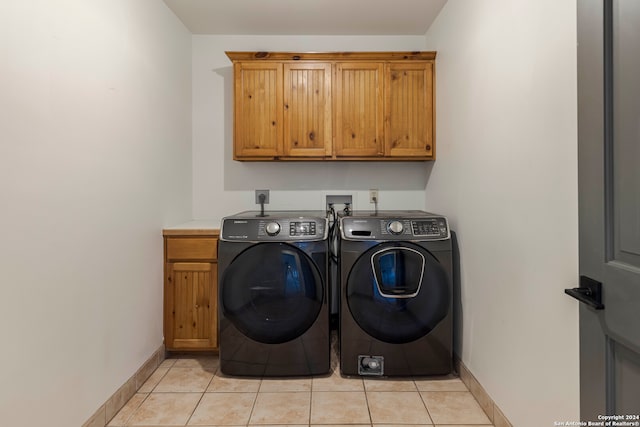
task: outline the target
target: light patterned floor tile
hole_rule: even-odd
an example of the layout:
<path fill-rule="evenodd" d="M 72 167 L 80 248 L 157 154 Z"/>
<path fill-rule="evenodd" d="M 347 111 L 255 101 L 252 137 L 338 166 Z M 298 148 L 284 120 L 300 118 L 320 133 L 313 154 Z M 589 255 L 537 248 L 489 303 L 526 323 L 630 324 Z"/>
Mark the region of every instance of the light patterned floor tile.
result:
<path fill-rule="evenodd" d="M 329 426 L 334 427 L 371 427 L 371 424 L 332 424 Z M 310 424 L 311 427 L 321 427 L 321 426 L 325 427 L 328 425 L 322 424 Z M 410 426 L 406 426 L 404 427 L 408 427 Z"/>
<path fill-rule="evenodd" d="M 374 424 L 373 427 L 433 427 L 433 425 L 431 424 Z M 457 426 L 446 426 L 449 427 L 459 427 Z M 475 426 L 478 427 L 483 427 L 481 426 Z"/>
<path fill-rule="evenodd" d="M 415 383 L 419 391 L 468 391 L 468 390 L 462 381 L 458 378 L 444 378 L 440 379 L 416 379 Z"/>
<path fill-rule="evenodd" d="M 205 355 L 201 356 L 184 356 L 177 359 L 172 367 L 187 368 L 199 368 L 215 373 L 217 370 L 219 363 L 217 356 L 209 355 Z"/>
<path fill-rule="evenodd" d="M 382 378 L 378 379 L 365 379 L 364 382 L 365 389 L 367 392 L 372 391 L 417 391 L 416 385 L 412 379 L 391 379 Z"/>
<path fill-rule="evenodd" d="M 153 391 L 153 390 L 166 374 L 169 370 L 169 368 L 164 368 L 158 367 L 139 389 L 138 392 L 143 393 L 149 393 Z"/>
<path fill-rule="evenodd" d="M 177 358 L 170 357 L 162 361 L 158 368 L 170 368 L 174 365 L 177 360 Z"/>
<path fill-rule="evenodd" d="M 422 391 L 421 395 L 432 418 L 435 424 L 491 424 L 485 413 L 470 392 L 436 392 Z"/>
<path fill-rule="evenodd" d="M 476 401 L 459 378 L 452 377 L 402 379 L 341 377 L 337 364 L 332 375 L 312 378 L 246 378 L 228 377 L 218 372 L 218 357 L 209 355 L 180 355 L 165 360 L 139 390 L 109 423 L 108 427 L 143 426 L 192 426 L 207 427 L 261 425 L 268 427 L 410 427 L 488 427 L 493 426 Z"/>
<path fill-rule="evenodd" d="M 269 424 L 268 427 L 308 427 L 308 424 Z M 350 427 L 354 427 L 356 426 L 352 426 Z M 332 427 L 334 427 L 333 425 Z"/>
<path fill-rule="evenodd" d="M 376 424 L 431 424 L 431 420 L 419 393 L 415 392 L 367 392 L 367 400 L 372 422 Z"/>
<path fill-rule="evenodd" d="M 149 395 L 146 393 L 135 393 L 129 400 L 120 410 L 108 424 L 109 427 L 117 427 L 126 426 L 129 419 L 147 397 Z"/>
<path fill-rule="evenodd" d="M 309 420 L 311 392 L 269 392 L 267 393 L 259 393 L 250 419 L 249 424 L 308 424 Z"/>
<path fill-rule="evenodd" d="M 202 396 L 202 393 L 151 393 L 135 412 L 127 424 L 133 426 L 185 426 L 188 420 L 199 401 Z"/>
<path fill-rule="evenodd" d="M 435 427 L 493 427 L 493 424 L 465 424 L 463 425 L 459 424 L 438 424 L 440 425 L 435 425 Z"/>
<path fill-rule="evenodd" d="M 245 425 L 248 423 L 252 408 L 256 399 L 256 393 L 205 393 L 189 421 L 189 425 L 207 426 L 212 425 L 222 426 L 223 425 Z"/>
<path fill-rule="evenodd" d="M 200 368 L 183 368 L 174 366 L 170 369 L 155 387 L 153 392 L 204 392 L 213 377 L 213 373 L 207 371 Z"/>
<path fill-rule="evenodd" d="M 207 392 L 258 392 L 262 380 L 258 378 L 240 378 L 224 376 L 218 373 L 212 379 L 207 389 Z"/>
<path fill-rule="evenodd" d="M 314 392 L 312 395 L 311 410 L 311 424 L 367 424 L 371 423 L 366 398 L 364 392 Z"/>
<path fill-rule="evenodd" d="M 339 370 L 335 370 L 330 376 L 322 377 L 314 377 L 312 381 L 312 389 L 314 392 L 319 391 L 364 391 L 363 379 L 357 378 L 348 378 L 340 376 Z"/>
<path fill-rule="evenodd" d="M 311 391 L 312 378 L 263 378 L 259 390 L 261 392 L 288 392 Z"/>

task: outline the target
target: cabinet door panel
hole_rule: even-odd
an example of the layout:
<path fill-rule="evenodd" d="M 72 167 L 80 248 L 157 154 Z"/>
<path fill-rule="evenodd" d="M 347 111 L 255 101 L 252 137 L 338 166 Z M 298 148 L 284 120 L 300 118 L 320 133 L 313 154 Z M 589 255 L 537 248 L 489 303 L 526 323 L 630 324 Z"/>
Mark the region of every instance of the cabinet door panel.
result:
<path fill-rule="evenodd" d="M 260 63 L 235 63 L 235 97 L 234 152 L 236 157 L 246 157 L 257 156 L 272 157 L 278 155 L 282 150 L 282 76 L 283 71 L 282 64 L 258 62 Z"/>
<path fill-rule="evenodd" d="M 332 127 L 331 112 L 331 64 L 326 63 L 293 63 L 284 65 L 284 156 L 326 156 L 331 154 Z"/>
<path fill-rule="evenodd" d="M 169 314 L 172 318 L 171 327 L 167 334 L 167 347 L 171 349 L 211 349 L 217 346 L 217 278 L 216 264 L 210 263 L 169 263 L 168 288 L 171 306 Z"/>
<path fill-rule="evenodd" d="M 336 127 L 336 156 L 383 156 L 383 96 L 382 91 L 383 63 L 338 63 L 336 67 L 335 119 Z"/>
<path fill-rule="evenodd" d="M 385 132 L 386 140 L 385 148 L 387 156 L 433 156 L 433 63 L 391 63 L 386 65 L 385 80 Z"/>

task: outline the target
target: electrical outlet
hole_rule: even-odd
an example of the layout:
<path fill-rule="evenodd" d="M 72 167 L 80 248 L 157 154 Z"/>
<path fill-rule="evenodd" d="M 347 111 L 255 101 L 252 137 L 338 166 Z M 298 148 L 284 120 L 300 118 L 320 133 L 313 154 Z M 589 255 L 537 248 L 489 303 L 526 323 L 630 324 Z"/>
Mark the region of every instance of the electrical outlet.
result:
<path fill-rule="evenodd" d="M 379 202 L 378 189 L 370 189 L 369 191 L 369 195 L 370 203 L 377 203 Z"/>
<path fill-rule="evenodd" d="M 271 191 L 267 189 L 265 190 L 255 190 L 255 202 L 256 204 L 260 204 L 260 196 L 264 194 L 264 204 L 269 204 L 269 191 Z"/>

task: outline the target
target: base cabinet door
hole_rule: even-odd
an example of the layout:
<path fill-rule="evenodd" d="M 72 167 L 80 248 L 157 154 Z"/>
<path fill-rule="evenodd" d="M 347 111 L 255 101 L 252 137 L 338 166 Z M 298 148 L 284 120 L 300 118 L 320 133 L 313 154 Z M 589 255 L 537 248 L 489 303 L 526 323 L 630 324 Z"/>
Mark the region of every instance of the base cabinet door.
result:
<path fill-rule="evenodd" d="M 201 262 L 177 262 L 168 264 L 167 283 L 166 287 L 167 291 L 166 297 L 169 308 L 167 312 L 169 329 L 164 332 L 167 349 L 212 349 L 217 347 L 217 278 L 217 264 Z"/>
<path fill-rule="evenodd" d="M 218 344 L 218 332 L 217 309 L 218 300 L 217 267 L 217 247 L 219 231 L 215 230 L 205 230 L 194 232 L 190 230 L 164 230 L 164 338 L 165 346 L 168 351 L 217 350 Z"/>

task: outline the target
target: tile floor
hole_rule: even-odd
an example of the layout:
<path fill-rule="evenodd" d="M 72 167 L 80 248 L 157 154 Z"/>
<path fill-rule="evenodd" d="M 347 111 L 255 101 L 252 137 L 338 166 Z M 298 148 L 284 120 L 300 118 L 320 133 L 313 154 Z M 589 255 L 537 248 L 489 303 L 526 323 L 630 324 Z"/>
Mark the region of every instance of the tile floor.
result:
<path fill-rule="evenodd" d="M 449 427 L 492 426 L 490 421 L 460 379 L 452 376 L 437 378 L 378 379 L 342 378 L 334 360 L 332 374 L 320 377 L 283 379 L 273 378 L 231 378 L 219 373 L 217 356 L 191 356 L 181 355 L 166 359 L 139 390 L 110 422 L 107 426 L 245 426 L 249 425 L 290 426 L 310 426 L 323 425 L 360 427 L 364 426 L 385 427 L 397 425 L 407 426 L 444 426 Z"/>

